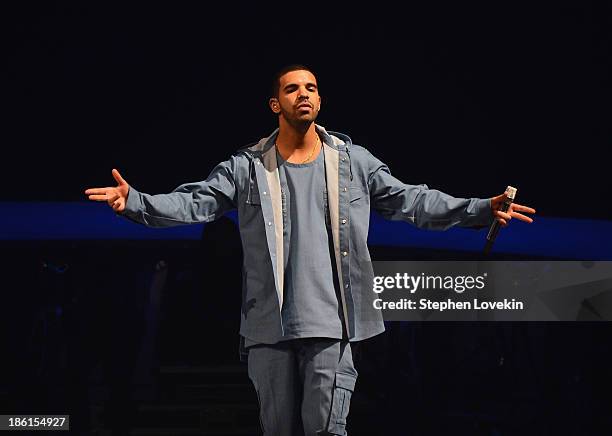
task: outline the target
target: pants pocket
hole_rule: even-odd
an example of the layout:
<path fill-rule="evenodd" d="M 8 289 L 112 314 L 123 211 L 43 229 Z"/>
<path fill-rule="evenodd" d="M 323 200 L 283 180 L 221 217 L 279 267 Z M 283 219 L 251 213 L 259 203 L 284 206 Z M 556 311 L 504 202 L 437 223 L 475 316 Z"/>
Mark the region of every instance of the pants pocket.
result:
<path fill-rule="evenodd" d="M 356 380 L 356 376 L 350 374 L 340 373 L 336 373 L 329 424 L 327 431 L 333 435 L 347 436 L 346 430 L 347 418 L 349 411 L 350 403 Z"/>

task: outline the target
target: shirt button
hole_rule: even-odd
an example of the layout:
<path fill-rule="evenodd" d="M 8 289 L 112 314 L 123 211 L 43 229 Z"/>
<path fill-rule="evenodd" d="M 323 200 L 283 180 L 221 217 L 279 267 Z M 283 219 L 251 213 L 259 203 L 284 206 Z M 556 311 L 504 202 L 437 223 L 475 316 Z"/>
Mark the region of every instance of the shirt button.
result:
<path fill-rule="evenodd" d="M 263 191 L 263 195 L 267 195 L 267 192 L 265 191 Z"/>
<path fill-rule="evenodd" d="M 347 220 L 346 219 L 342 219 L 341 222 L 342 224 L 346 224 Z"/>
<path fill-rule="evenodd" d="M 343 191 L 345 192 L 349 189 L 347 187 L 343 187 Z"/>
<path fill-rule="evenodd" d="M 349 289 L 347 288 L 349 288 L 349 284 L 347 282 L 345 285 L 345 288 Z"/>
<path fill-rule="evenodd" d="M 341 254 L 344 256 L 347 256 L 348 254 L 348 252 L 347 251 L 343 251 Z"/>
<path fill-rule="evenodd" d="M 345 161 L 346 159 L 347 158 L 343 157 L 342 156 L 341 161 Z"/>
<path fill-rule="evenodd" d="M 270 222 L 269 220 L 268 225 L 271 226 L 272 224 L 271 220 Z"/>

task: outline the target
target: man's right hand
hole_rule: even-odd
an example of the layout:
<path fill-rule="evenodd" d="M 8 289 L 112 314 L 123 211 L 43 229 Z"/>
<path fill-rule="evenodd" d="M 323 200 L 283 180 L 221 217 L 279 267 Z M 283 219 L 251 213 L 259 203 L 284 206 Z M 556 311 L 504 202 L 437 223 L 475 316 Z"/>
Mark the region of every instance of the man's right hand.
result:
<path fill-rule="evenodd" d="M 124 212 L 129 190 L 129 186 L 116 169 L 112 169 L 112 175 L 118 184 L 116 187 L 92 188 L 85 190 L 85 194 L 88 195 L 89 200 L 98 201 L 106 201 L 110 207 L 112 207 L 114 211 L 119 213 Z"/>

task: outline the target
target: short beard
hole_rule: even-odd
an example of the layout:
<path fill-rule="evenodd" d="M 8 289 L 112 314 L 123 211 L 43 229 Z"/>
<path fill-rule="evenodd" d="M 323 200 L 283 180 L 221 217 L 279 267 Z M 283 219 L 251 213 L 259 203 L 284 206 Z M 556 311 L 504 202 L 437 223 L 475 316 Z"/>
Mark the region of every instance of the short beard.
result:
<path fill-rule="evenodd" d="M 287 119 L 288 124 L 290 124 L 294 129 L 303 134 L 305 134 L 308 130 L 314 121 L 315 120 L 303 120 Z"/>
<path fill-rule="evenodd" d="M 301 120 L 285 116 L 284 112 L 283 115 L 288 124 L 292 126 L 295 130 L 303 134 L 305 134 L 316 119 L 317 115 L 316 113 L 313 119 L 307 120 Z"/>

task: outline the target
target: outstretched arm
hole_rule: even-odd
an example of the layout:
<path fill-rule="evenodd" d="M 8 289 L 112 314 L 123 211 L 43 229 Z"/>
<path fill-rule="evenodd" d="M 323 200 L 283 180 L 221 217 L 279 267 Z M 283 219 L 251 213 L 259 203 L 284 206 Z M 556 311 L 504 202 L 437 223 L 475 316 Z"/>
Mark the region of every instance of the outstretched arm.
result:
<path fill-rule="evenodd" d="M 535 209 L 514 203 L 506 213 L 500 210 L 504 200 L 505 194 L 488 199 L 470 198 L 456 198 L 437 190 L 430 189 L 425 185 L 409 185 L 404 183 L 392 176 L 387 166 L 370 154 L 370 163 L 369 188 L 373 207 L 387 219 L 408 221 L 421 228 L 437 230 L 445 230 L 454 226 L 479 228 L 488 226 L 496 219 L 505 226 L 512 217 L 528 222 L 533 220 L 518 212 L 535 213 Z"/>
<path fill-rule="evenodd" d="M 230 159 L 217 165 L 205 181 L 183 184 L 170 193 L 153 195 L 142 193 L 127 184 L 117 170 L 113 170 L 113 176 L 118 183 L 117 187 L 97 188 L 90 188 L 85 191 L 91 201 L 105 201 L 118 213 L 133 221 L 152 227 L 168 227 L 177 225 L 212 221 L 236 206 L 236 186 L 234 180 L 234 161 Z"/>

